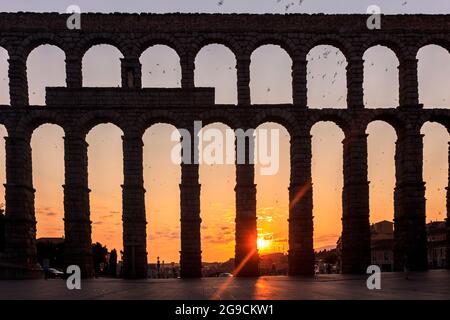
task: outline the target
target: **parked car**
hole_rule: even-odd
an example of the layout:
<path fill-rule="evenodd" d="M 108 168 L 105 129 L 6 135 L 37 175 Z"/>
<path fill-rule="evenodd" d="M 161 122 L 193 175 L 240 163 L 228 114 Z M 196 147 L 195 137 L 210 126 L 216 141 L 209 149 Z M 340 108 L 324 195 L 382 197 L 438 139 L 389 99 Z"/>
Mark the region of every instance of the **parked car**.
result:
<path fill-rule="evenodd" d="M 47 268 L 45 272 L 46 272 L 46 276 L 47 278 L 51 278 L 55 279 L 58 278 L 63 279 L 65 277 L 65 273 L 62 271 L 58 269 L 54 268 Z"/>
<path fill-rule="evenodd" d="M 220 273 L 218 277 L 232 277 L 234 276 L 230 273 Z"/>

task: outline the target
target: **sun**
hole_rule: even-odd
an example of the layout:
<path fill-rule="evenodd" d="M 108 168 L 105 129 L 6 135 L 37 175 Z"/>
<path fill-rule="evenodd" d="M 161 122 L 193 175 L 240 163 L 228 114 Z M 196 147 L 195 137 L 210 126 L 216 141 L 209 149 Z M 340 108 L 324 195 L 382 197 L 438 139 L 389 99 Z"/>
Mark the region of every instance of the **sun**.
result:
<path fill-rule="evenodd" d="M 257 241 L 257 246 L 259 250 L 264 250 L 269 248 L 271 244 L 271 240 L 262 238 L 258 238 Z"/>

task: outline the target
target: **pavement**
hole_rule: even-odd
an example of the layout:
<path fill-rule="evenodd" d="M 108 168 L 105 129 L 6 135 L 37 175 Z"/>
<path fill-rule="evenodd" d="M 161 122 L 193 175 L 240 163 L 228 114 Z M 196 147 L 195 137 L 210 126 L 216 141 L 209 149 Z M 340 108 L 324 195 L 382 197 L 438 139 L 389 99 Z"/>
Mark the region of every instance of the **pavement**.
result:
<path fill-rule="evenodd" d="M 450 300 L 450 270 L 433 270 L 428 272 L 418 273 L 410 273 L 407 280 L 403 273 L 382 273 L 381 278 L 381 290 L 368 290 L 366 283 L 368 276 L 334 275 L 319 275 L 310 278 L 279 276 L 252 278 L 206 278 L 189 280 L 177 279 L 155 279 L 129 280 L 100 278 L 96 279 L 82 280 L 80 290 L 68 290 L 65 280 L 58 279 L 44 280 L 6 280 L 0 281 L 0 299 L 5 300 L 29 299 L 48 300 L 99 300 L 103 299 L 124 300 L 205 300 L 213 299 L 228 300 L 366 300 L 397 300 L 402 299 L 425 300 L 431 299 Z"/>

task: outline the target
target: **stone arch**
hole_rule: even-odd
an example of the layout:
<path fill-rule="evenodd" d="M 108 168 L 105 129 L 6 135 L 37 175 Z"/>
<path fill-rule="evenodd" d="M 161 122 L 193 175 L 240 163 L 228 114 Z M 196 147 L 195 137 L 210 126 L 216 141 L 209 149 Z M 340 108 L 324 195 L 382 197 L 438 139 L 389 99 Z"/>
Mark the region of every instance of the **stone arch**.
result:
<path fill-rule="evenodd" d="M 422 116 L 420 120 L 420 124 L 418 125 L 421 129 L 427 122 L 436 123 L 437 123 L 445 127 L 450 134 L 450 112 L 446 112 L 446 110 L 435 110 L 430 112 L 422 114 Z M 439 112 L 439 111 L 443 111 L 444 112 Z"/>
<path fill-rule="evenodd" d="M 199 53 L 204 47 L 215 44 L 224 46 L 232 52 L 236 59 L 240 52 L 240 48 L 239 43 L 232 38 L 233 37 L 229 37 L 219 34 L 211 34 L 204 36 L 198 37 L 193 45 L 194 51 L 192 56 L 197 57 Z"/>
<path fill-rule="evenodd" d="M 325 45 L 336 47 L 338 49 L 342 52 L 346 60 L 349 61 L 352 54 L 354 50 L 349 42 L 337 36 L 316 36 L 306 44 L 305 43 L 306 53 L 307 54 L 313 49 L 318 46 Z"/>
<path fill-rule="evenodd" d="M 445 49 L 450 53 L 450 39 L 445 35 L 432 35 L 430 36 L 426 36 L 420 39 L 417 44 L 416 47 L 416 57 L 421 48 L 430 45 L 436 45 L 441 47 Z"/>
<path fill-rule="evenodd" d="M 400 60 L 397 52 L 390 48 L 394 47 L 389 43 L 382 42 L 376 44 L 369 47 L 364 51 L 362 56 L 364 63 L 364 75 L 363 84 L 364 96 L 363 96 L 365 108 L 381 107 L 383 108 L 399 106 L 400 83 L 399 80 L 399 73 L 398 69 L 400 65 Z M 381 99 L 379 95 L 374 93 L 375 89 L 384 91 L 385 93 Z M 368 54 L 374 53 L 372 56 L 375 60 L 370 61 L 366 59 Z M 379 63 L 385 63 L 384 68 L 385 68 L 384 72 L 380 67 Z M 382 59 L 385 57 L 390 57 L 393 55 L 393 59 Z M 390 92 L 391 88 L 396 90 L 394 92 Z M 383 101 L 383 97 L 385 99 L 389 98 L 389 100 Z M 389 69 L 390 65 L 394 68 Z M 381 54 L 385 55 L 381 58 Z M 373 100 L 373 102 L 367 99 Z"/>
<path fill-rule="evenodd" d="M 16 134 L 20 134 L 31 137 L 36 128 L 42 125 L 47 124 L 54 124 L 62 128 L 65 133 L 66 131 L 66 121 L 63 116 L 59 113 L 51 110 L 32 110 L 23 117 L 20 120 L 17 124 L 15 131 Z"/>
<path fill-rule="evenodd" d="M 67 56 L 66 52 L 58 46 L 53 44 L 44 43 L 36 46 L 28 53 L 26 62 L 27 70 L 27 79 L 29 102 L 38 105 L 45 105 L 45 87 L 63 86 L 67 86 L 67 73 L 66 62 Z M 45 79 L 45 81 L 40 80 L 37 84 L 35 80 L 39 80 L 39 76 Z M 60 54 L 64 55 L 61 58 Z M 37 57 L 40 60 L 36 61 Z"/>
<path fill-rule="evenodd" d="M 157 257 L 169 264 L 173 261 L 179 261 L 179 254 L 181 249 L 180 220 L 180 216 L 181 206 L 180 201 L 172 201 L 180 198 L 181 169 L 181 165 L 171 158 L 174 147 L 179 145 L 180 141 L 174 141 L 172 134 L 178 129 L 170 119 L 161 117 L 146 118 L 147 127 L 143 133 L 142 138 L 142 149 L 143 155 L 142 160 L 144 189 L 146 190 L 144 198 L 145 204 L 147 254 L 149 262 L 156 266 Z M 157 276 L 157 270 L 150 268 L 153 277 Z M 159 249 L 165 245 L 165 250 Z"/>
<path fill-rule="evenodd" d="M 336 125 L 343 131 L 346 137 L 351 127 L 352 119 L 348 116 L 343 113 L 335 112 L 327 112 L 327 110 L 321 110 L 325 112 L 323 112 L 312 114 L 308 119 L 306 126 L 307 131 L 310 132 L 313 126 L 320 122 L 332 122 Z"/>
<path fill-rule="evenodd" d="M 128 53 L 126 49 L 126 46 L 120 37 L 118 38 L 113 36 L 113 34 L 109 35 L 91 35 L 83 38 L 79 43 L 77 48 L 82 61 L 87 51 L 94 47 L 98 45 L 109 45 L 116 48 L 124 57 L 127 56 Z"/>
<path fill-rule="evenodd" d="M 159 123 L 171 125 L 177 128 L 183 128 L 184 121 L 181 116 L 169 111 L 156 111 L 146 112 L 132 122 L 132 126 L 135 130 L 141 137 L 145 132 L 148 129 L 152 126 Z"/>
<path fill-rule="evenodd" d="M 365 133 L 370 123 L 377 121 L 381 121 L 386 123 L 392 127 L 395 131 L 397 137 L 403 133 L 409 126 L 407 120 L 403 119 L 397 114 L 393 112 L 385 111 L 378 111 L 378 110 L 368 115 L 368 116 L 363 119 L 360 124 L 363 128 Z"/>
<path fill-rule="evenodd" d="M 120 114 L 114 111 L 105 110 L 91 111 L 86 113 L 76 120 L 76 125 L 74 122 L 74 125 L 79 127 L 81 132 L 86 135 L 95 127 L 100 124 L 110 123 L 114 125 L 119 128 L 123 132 L 125 132 L 125 125 Z"/>
<path fill-rule="evenodd" d="M 3 126 L 6 132 L 6 135 L 9 136 L 9 133 L 11 129 L 11 125 L 9 124 L 9 120 L 4 118 L 0 116 L 0 126 Z"/>
<path fill-rule="evenodd" d="M 423 160 L 422 171 L 422 175 L 425 186 L 425 207 L 425 215 L 427 223 L 433 221 L 442 221 L 448 218 L 448 200 L 449 194 L 447 190 L 449 186 L 449 150 L 450 136 L 449 117 L 435 116 L 425 120 L 420 127 L 420 133 L 423 138 L 423 149 L 422 154 Z"/>
<path fill-rule="evenodd" d="M 90 70 L 83 65 L 86 63 L 86 55 L 89 51 L 98 49 L 102 50 L 107 48 L 113 52 L 115 51 L 115 55 L 113 64 L 115 68 L 106 68 L 110 65 L 100 65 L 104 62 L 109 62 L 107 59 L 103 60 L 99 60 L 98 54 L 96 54 L 96 62 L 95 66 L 100 66 L 104 69 L 102 73 L 113 71 L 116 73 L 111 76 L 110 74 L 111 79 L 116 80 L 117 76 L 117 82 L 107 81 L 109 83 L 99 85 L 98 80 L 104 81 L 106 78 L 97 79 L 93 85 L 95 87 L 113 87 L 117 86 L 122 87 L 122 64 L 120 59 L 126 57 L 123 47 L 116 46 L 116 42 L 111 42 L 101 41 L 102 39 L 95 38 L 95 41 L 89 42 L 89 46 L 83 52 L 81 56 L 82 74 L 82 86 L 84 86 L 90 81 L 86 75 L 86 71 Z M 96 73 L 90 74 L 91 78 L 97 75 Z"/>
<path fill-rule="evenodd" d="M 175 51 L 180 58 L 184 52 L 183 48 L 179 42 L 179 40 L 169 35 L 163 34 L 154 34 L 156 35 L 151 34 L 143 37 L 139 39 L 136 45 L 137 53 L 136 51 L 136 56 L 140 56 L 149 48 L 156 45 L 163 45 L 168 47 Z"/>
<path fill-rule="evenodd" d="M 181 87 L 182 72 L 181 65 L 181 58 L 178 51 L 173 47 L 164 43 L 156 42 L 140 52 L 138 57 L 141 67 L 142 87 Z M 157 62 L 157 69 L 163 68 L 162 73 L 159 69 L 159 79 L 166 77 L 163 82 L 153 83 L 151 82 L 154 77 L 156 72 L 152 68 L 150 71 L 150 63 L 154 63 Z M 161 60 L 159 60 L 162 55 L 165 59 L 161 65 Z M 153 50 L 160 50 L 159 54 L 151 51 Z M 149 56 L 151 53 L 151 59 Z M 166 78 L 170 76 L 170 79 Z M 147 81 L 147 84 L 143 83 Z M 150 81 L 150 86 L 148 83 Z"/>
<path fill-rule="evenodd" d="M 49 45 L 57 47 L 64 52 L 64 55 L 67 56 L 68 50 L 68 46 L 65 40 L 52 33 L 47 33 L 43 34 L 35 34 L 30 36 L 23 41 L 19 50 L 18 51 L 20 52 L 26 57 L 35 49 L 40 46 L 45 45 Z"/>
<path fill-rule="evenodd" d="M 293 53 L 290 54 L 284 47 L 276 44 L 278 42 L 261 42 L 262 44 L 252 51 L 250 57 L 250 95 L 252 104 L 278 104 L 282 103 L 291 104 L 293 103 L 293 76 L 292 72 L 294 63 L 294 57 Z M 271 69 L 264 67 L 255 68 L 256 63 L 255 61 L 259 54 L 259 63 L 261 63 L 261 53 L 264 53 L 264 58 L 266 58 L 269 54 L 263 50 L 271 50 L 272 48 L 276 48 L 276 54 L 274 59 L 265 65 L 273 68 Z M 264 101 L 262 97 L 266 94 L 268 94 L 267 98 L 270 100 L 272 88 L 266 85 L 274 86 L 277 93 L 276 101 Z M 278 60 L 279 64 L 274 67 L 272 67 L 278 57 L 282 59 Z M 277 81 L 271 80 L 278 76 Z M 267 69 L 271 71 L 271 73 L 267 73 Z M 277 74 L 278 71 L 282 71 L 282 73 Z M 263 89 L 262 84 L 267 87 Z M 261 84 L 260 81 L 267 81 Z M 258 77 L 254 75 L 258 73 Z M 255 80 L 257 77 L 258 81 Z"/>
<path fill-rule="evenodd" d="M 348 135 L 348 124 L 334 115 L 330 115 L 326 117 L 320 117 L 315 120 L 308 129 L 307 133 L 311 136 L 311 170 L 312 200 L 313 234 L 313 242 L 315 248 L 320 246 L 337 244 L 338 237 L 342 237 L 344 229 L 344 222 L 343 220 L 345 212 L 344 200 L 344 174 L 343 169 L 345 160 L 343 143 Z M 330 235 L 322 239 L 325 234 Z M 334 224 L 334 228 L 329 227 Z M 335 226 L 339 226 L 337 231 Z M 320 135 L 316 134 L 320 131 Z M 337 137 L 333 136 L 337 133 Z"/>
<path fill-rule="evenodd" d="M 254 170 L 256 190 L 257 232 L 258 231 L 257 243 L 258 251 L 262 254 L 265 252 L 281 252 L 286 253 L 294 248 L 289 246 L 292 235 L 289 234 L 289 220 L 291 204 L 290 191 L 292 173 L 296 171 L 291 169 L 297 165 L 296 160 L 292 158 L 292 132 L 285 124 L 289 124 L 279 117 L 270 116 L 258 122 L 255 127 L 255 163 Z M 262 274 L 267 274 L 270 270 L 262 270 Z M 264 162 L 262 157 L 266 158 Z"/>
<path fill-rule="evenodd" d="M 427 108 L 432 107 L 430 106 L 448 108 L 450 105 L 450 97 L 448 94 L 450 86 L 447 82 L 447 74 L 450 69 L 450 45 L 444 41 L 438 39 L 430 38 L 424 45 L 418 48 L 414 57 L 417 61 L 417 71 L 418 91 L 419 101 Z"/>
<path fill-rule="evenodd" d="M 263 46 L 269 45 L 273 45 L 278 46 L 282 49 L 288 54 L 292 61 L 294 60 L 297 47 L 294 40 L 288 38 L 283 36 L 280 36 L 273 34 L 267 35 L 260 36 L 251 42 L 249 46 L 249 51 L 251 55 L 259 48 Z"/>
<path fill-rule="evenodd" d="M 256 128 L 261 125 L 268 122 L 272 122 L 277 124 L 285 128 L 288 132 L 290 136 L 300 135 L 302 131 L 301 125 L 302 123 L 296 120 L 294 116 L 290 112 L 283 110 L 267 110 L 269 111 L 264 111 L 257 114 L 255 118 L 253 119 L 253 123 L 252 127 Z"/>
<path fill-rule="evenodd" d="M 212 42 L 203 46 L 198 50 L 194 58 L 194 83 L 196 87 L 215 87 L 215 104 L 237 104 L 238 97 L 237 78 L 237 59 L 236 54 L 228 45 L 217 42 Z M 214 50 L 214 54 L 209 53 L 209 51 Z"/>
<path fill-rule="evenodd" d="M 201 240 L 202 260 L 207 261 L 226 260 L 228 254 L 236 247 L 235 229 L 236 231 L 237 218 L 235 197 L 236 175 L 237 177 L 235 161 L 236 160 L 235 139 L 234 128 L 218 118 L 209 118 L 208 122 L 204 124 L 198 135 L 211 133 L 214 138 L 208 142 L 204 140 L 199 140 L 199 159 L 200 163 L 198 167 L 199 183 L 201 185 L 200 200 L 200 217 L 202 225 Z M 207 157 L 213 153 L 206 152 L 209 146 L 214 146 L 214 157 Z M 214 207 L 208 204 L 214 201 Z M 222 134 L 217 137 L 215 133 Z M 220 163 L 228 164 L 222 166 Z M 215 138 L 223 138 L 218 140 Z"/>
<path fill-rule="evenodd" d="M 367 154 L 369 189 L 369 208 L 371 223 L 376 223 L 384 220 L 393 221 L 395 212 L 394 193 L 397 178 L 396 174 L 396 142 L 398 139 L 398 132 L 402 131 L 392 119 L 386 119 L 379 118 L 375 118 L 367 124 L 365 132 L 367 136 Z M 394 132 L 394 140 L 387 140 L 391 135 L 387 133 L 388 129 L 383 127 L 381 140 L 380 127 L 377 128 L 377 124 L 382 124 Z M 373 135 L 369 132 L 371 125 L 377 134 Z M 380 206 L 386 206 L 386 202 L 390 204 L 382 210 L 379 209 Z M 392 162 L 392 167 L 386 167 L 386 163 Z M 378 206 L 377 214 L 371 209 Z M 389 152 L 392 146 L 392 158 Z M 387 192 L 389 192 L 389 196 L 385 197 Z M 375 139 L 372 144 L 370 139 Z M 379 163 L 380 159 L 385 162 Z M 381 153 L 378 149 L 384 150 Z M 379 200 L 374 202 L 374 198 Z M 388 156 L 389 153 L 389 158 L 382 158 Z M 385 211 L 390 210 L 389 214 Z M 385 145 L 389 142 L 389 146 Z M 377 217 L 375 221 L 373 217 Z M 386 183 L 390 188 L 388 189 Z"/>
<path fill-rule="evenodd" d="M 349 79 L 348 70 L 353 52 L 350 47 L 346 47 L 340 42 L 335 39 L 323 38 L 315 42 L 311 45 L 307 46 L 306 56 L 307 82 L 307 103 L 310 108 L 341 108 L 345 109 L 349 107 Z M 312 53 L 318 54 L 319 49 L 329 50 L 322 52 L 315 58 Z M 330 54 L 334 49 L 337 54 Z M 333 88 L 333 90 L 326 91 L 326 88 Z"/>
<path fill-rule="evenodd" d="M 389 49 L 395 54 L 396 58 L 400 61 L 404 58 L 404 54 L 407 52 L 407 48 L 403 44 L 402 42 L 395 38 L 391 38 L 390 36 L 385 35 L 381 35 L 376 37 L 371 38 L 364 42 L 361 48 L 361 52 L 364 54 L 365 52 L 373 47 L 380 45 Z"/>
<path fill-rule="evenodd" d="M 124 193 L 127 189 L 124 187 L 126 183 L 125 178 L 125 166 L 126 152 L 124 146 L 125 127 L 122 122 L 117 121 L 115 113 L 112 111 L 106 114 L 93 112 L 79 120 L 81 129 L 83 130 L 86 151 L 85 168 L 86 176 L 85 186 L 89 188 L 88 195 L 88 201 L 91 225 L 91 238 L 93 243 L 99 242 L 103 243 L 104 239 L 108 237 L 108 232 L 112 232 L 115 236 L 111 237 L 108 245 L 108 249 L 125 250 L 126 246 L 124 229 L 127 222 L 122 219 L 125 213 L 125 207 L 124 202 L 127 197 Z M 111 224 L 106 230 L 102 224 L 107 218 Z"/>
<path fill-rule="evenodd" d="M 239 128 L 243 128 L 244 123 L 240 121 L 239 117 L 237 117 L 224 110 L 210 110 L 200 114 L 198 118 L 202 120 L 203 127 L 215 123 L 221 123 L 229 127 L 234 130 Z"/>
<path fill-rule="evenodd" d="M 65 236 L 66 229 L 64 226 L 64 186 L 65 168 L 64 155 L 65 149 L 64 142 L 65 130 L 63 124 L 59 124 L 51 116 L 45 117 L 34 118 L 31 124 L 30 140 L 32 169 L 31 175 L 34 189 L 35 189 L 34 212 L 37 223 L 37 238 L 46 237 L 58 237 Z M 59 265 L 51 265 L 54 267 L 63 267 L 63 261 L 58 261 Z"/>

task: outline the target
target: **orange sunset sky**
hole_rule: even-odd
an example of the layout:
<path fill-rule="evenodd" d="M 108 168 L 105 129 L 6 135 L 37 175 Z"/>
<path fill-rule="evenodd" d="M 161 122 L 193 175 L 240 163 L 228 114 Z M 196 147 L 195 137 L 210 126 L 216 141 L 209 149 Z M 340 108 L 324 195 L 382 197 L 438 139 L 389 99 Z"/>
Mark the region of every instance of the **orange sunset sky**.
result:
<path fill-rule="evenodd" d="M 148 258 L 153 263 L 158 255 L 167 262 L 179 260 L 180 240 L 179 218 L 180 214 L 179 199 L 180 166 L 172 163 L 170 157 L 171 150 L 176 143 L 169 140 L 174 127 L 162 124 L 149 128 L 144 135 L 144 175 L 146 192 Z M 103 124 L 94 128 L 87 136 L 89 147 L 89 186 L 91 190 L 91 217 L 93 230 L 92 239 L 106 245 L 110 249 L 122 249 L 121 197 L 122 163 L 121 130 L 111 124 Z M 342 152 L 343 133 L 334 123 L 322 122 L 315 125 L 311 131 L 313 144 L 314 240 L 316 249 L 334 246 L 341 232 Z M 60 127 L 48 124 L 38 128 L 32 137 L 34 186 L 36 190 L 37 237 L 63 237 L 64 132 Z M 203 260 L 207 262 L 228 260 L 234 255 L 235 183 L 235 165 L 200 165 Z M 287 252 L 288 222 L 289 148 L 289 134 L 282 126 L 268 123 L 260 127 L 280 129 L 280 170 L 275 176 L 261 176 L 256 165 L 258 231 L 259 237 L 267 240 L 260 252 Z M 377 121 L 370 124 L 367 130 L 368 135 L 370 198 L 370 222 L 393 219 L 393 192 L 395 181 L 394 154 L 396 135 L 394 129 L 384 122 Z M 308 54 L 308 105 L 312 108 L 333 107 L 346 108 L 345 56 L 337 49 L 329 46 L 318 46 Z M 256 50 L 252 56 L 251 75 L 251 95 L 253 103 L 291 103 L 291 59 L 279 46 L 266 45 Z M 424 136 L 424 179 L 426 183 L 427 221 L 446 219 L 445 198 L 448 175 L 448 132 L 438 124 L 426 123 L 422 130 Z M 394 53 L 385 47 L 378 46 L 368 50 L 365 55 L 365 107 L 389 107 L 398 105 L 398 62 Z M 196 59 L 195 81 L 197 86 L 216 87 L 216 103 L 236 103 L 236 61 L 231 51 L 220 45 L 211 45 L 202 49 Z M 450 108 L 450 54 L 443 48 L 433 45 L 422 48 L 419 53 L 419 86 L 420 100 L 426 107 Z M 44 104 L 44 86 L 65 86 L 64 52 L 55 47 L 46 45 L 37 48 L 30 55 L 27 62 L 30 104 Z M 177 53 L 166 46 L 154 46 L 146 50 L 141 57 L 144 87 L 179 87 L 181 74 Z M 120 52 L 107 44 L 90 48 L 83 60 L 83 86 L 119 86 L 120 82 Z M 9 104 L 6 51 L 0 48 L 0 104 Z M 0 180 L 5 181 L 4 141 L 0 140 Z M 224 124 L 214 124 L 209 126 L 225 130 Z M 4 136 L 6 132 L 3 127 L 0 132 Z M 1 187 L 0 198 L 5 196 Z"/>

